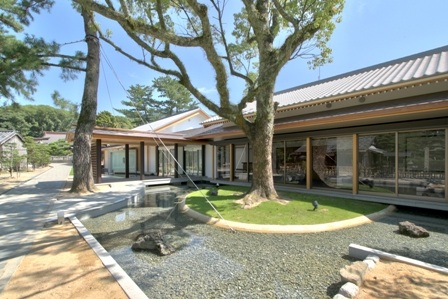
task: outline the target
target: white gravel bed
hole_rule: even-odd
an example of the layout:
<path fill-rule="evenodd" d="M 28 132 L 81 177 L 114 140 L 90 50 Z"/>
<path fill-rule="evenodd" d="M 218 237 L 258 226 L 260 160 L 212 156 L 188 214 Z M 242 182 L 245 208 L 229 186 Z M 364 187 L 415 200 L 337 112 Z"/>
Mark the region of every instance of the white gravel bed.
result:
<path fill-rule="evenodd" d="M 422 216 L 403 209 L 371 224 L 332 232 L 305 234 L 268 234 L 237 232 L 216 228 L 193 220 L 181 214 L 175 215 L 166 208 L 140 208 L 138 209 L 125 209 L 96 218 L 82 221 L 83 223 L 128 274 L 150 298 L 308 298 L 332 298 L 338 291 L 341 285 L 339 274 L 339 270 L 354 260 L 348 256 L 349 243 L 354 243 L 445 267 L 448 267 L 448 214 L 439 213 L 436 218 L 430 213 Z M 135 252 L 130 249 L 134 238 L 143 230 L 147 231 L 153 229 L 161 229 L 167 241 L 177 249 L 173 255 L 163 257 L 147 252 Z M 397 234 L 398 223 L 404 219 L 411 221 L 426 228 L 431 234 L 429 238 L 415 239 Z"/>

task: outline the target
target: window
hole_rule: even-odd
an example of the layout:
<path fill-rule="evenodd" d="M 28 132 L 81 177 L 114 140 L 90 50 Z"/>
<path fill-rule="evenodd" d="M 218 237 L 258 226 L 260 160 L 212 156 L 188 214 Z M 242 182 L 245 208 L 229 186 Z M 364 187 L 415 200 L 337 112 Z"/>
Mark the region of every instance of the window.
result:
<path fill-rule="evenodd" d="M 224 146 L 217 146 L 217 169 L 216 178 L 220 180 L 230 180 L 230 145 L 226 145 Z"/>
<path fill-rule="evenodd" d="M 395 193 L 395 133 L 381 133 L 379 134 L 359 135 L 359 149 L 358 153 L 359 179 L 358 178 L 360 192 L 366 191 L 384 193 Z"/>
<path fill-rule="evenodd" d="M 202 146 L 198 145 L 188 145 L 184 147 L 185 159 L 185 169 L 184 169 L 187 174 L 192 175 L 201 176 L 202 174 Z"/>
<path fill-rule="evenodd" d="M 287 141 L 285 144 L 285 158 L 286 162 L 284 166 L 285 172 L 285 183 L 289 184 L 304 185 L 306 184 L 306 152 L 307 152 L 305 140 L 300 140 L 296 141 Z"/>
<path fill-rule="evenodd" d="M 426 196 L 436 198 L 445 198 L 445 130 L 431 130 L 429 131 L 403 132 L 398 134 L 398 194 Z"/>
<path fill-rule="evenodd" d="M 312 143 L 313 171 L 312 184 L 316 187 L 347 189 L 352 189 L 352 179 L 353 175 L 352 162 L 353 153 L 352 140 L 352 136 L 343 136 L 339 137 L 314 139 Z"/>
<path fill-rule="evenodd" d="M 159 176 L 174 176 L 175 174 L 175 169 L 174 152 L 174 148 L 175 147 L 171 146 L 166 148 L 163 148 L 159 149 Z"/>

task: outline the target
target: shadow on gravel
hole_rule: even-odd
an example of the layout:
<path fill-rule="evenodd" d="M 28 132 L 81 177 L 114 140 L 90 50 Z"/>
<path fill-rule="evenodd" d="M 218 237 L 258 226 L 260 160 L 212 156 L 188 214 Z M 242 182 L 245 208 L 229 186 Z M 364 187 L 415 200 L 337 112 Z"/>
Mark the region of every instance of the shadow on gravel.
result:
<path fill-rule="evenodd" d="M 343 285 L 346 283 L 341 281 L 340 282 L 331 284 L 327 289 L 326 292 L 329 297 L 332 298 L 337 294 L 342 286 Z"/>

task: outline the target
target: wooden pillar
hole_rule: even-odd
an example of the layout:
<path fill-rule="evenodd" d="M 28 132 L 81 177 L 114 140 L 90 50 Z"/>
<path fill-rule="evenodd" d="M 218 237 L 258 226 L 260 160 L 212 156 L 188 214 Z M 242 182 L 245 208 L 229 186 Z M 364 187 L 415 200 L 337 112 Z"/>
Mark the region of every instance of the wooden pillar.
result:
<path fill-rule="evenodd" d="M 287 171 L 286 163 L 287 159 L 286 150 L 286 141 L 283 141 L 283 174 L 282 172 L 283 179 L 283 183 L 286 183 L 286 175 Z M 306 167 L 305 169 L 305 179 L 307 175 L 306 171 Z M 306 161 L 305 163 L 307 163 Z"/>
<path fill-rule="evenodd" d="M 158 177 L 160 173 L 159 168 L 160 170 L 160 164 L 159 166 L 160 161 L 159 146 L 156 146 L 155 149 L 155 164 L 156 170 L 156 174 Z"/>
<path fill-rule="evenodd" d="M 186 174 L 187 172 L 186 167 L 187 169 L 186 164 L 186 158 L 187 154 L 186 153 L 185 146 L 183 147 L 182 156 L 182 169 L 184 170 L 183 174 Z"/>
<path fill-rule="evenodd" d="M 445 183 L 447 178 L 448 168 L 448 162 L 447 164 L 448 158 L 448 129 L 445 129 L 445 145 L 444 143 L 445 149 L 445 157 L 444 164 L 445 162 L 444 172 L 444 176 L 443 176 Z M 445 200 L 448 200 L 448 193 L 446 187 L 446 183 L 444 185 L 445 191 L 444 189 L 445 196 Z"/>
<path fill-rule="evenodd" d="M 312 161 L 313 157 L 312 152 L 312 141 L 310 137 L 307 137 L 306 142 L 306 189 L 311 189 L 312 187 L 312 180 L 313 168 L 312 170 L 313 165 Z"/>
<path fill-rule="evenodd" d="M 248 159 L 250 159 L 250 145 L 248 142 L 246 145 L 247 149 L 246 158 L 247 164 L 247 168 L 246 173 L 247 171 L 247 176 L 246 181 L 249 182 L 250 180 L 250 173 L 252 166 L 251 168 L 252 162 Z"/>
<path fill-rule="evenodd" d="M 398 196 L 399 194 L 398 189 L 399 191 L 399 139 L 398 132 L 395 132 L 395 195 Z"/>
<path fill-rule="evenodd" d="M 140 143 L 139 156 L 139 160 L 140 176 L 140 180 L 144 180 L 145 176 L 145 155 L 144 148 L 145 150 L 145 145 L 144 141 L 141 141 Z"/>
<path fill-rule="evenodd" d="M 97 184 L 102 182 L 102 163 L 101 165 L 102 159 L 102 143 L 101 139 L 96 139 L 96 158 L 97 156 L 96 164 L 97 172 L 95 180 Z"/>
<path fill-rule="evenodd" d="M 358 143 L 359 138 L 357 134 L 353 134 L 353 146 L 352 151 L 353 149 L 352 156 L 353 161 L 352 164 L 352 192 L 354 194 L 358 194 L 359 190 L 359 166 L 358 168 L 359 162 L 359 141 Z"/>
<path fill-rule="evenodd" d="M 174 164 L 175 168 L 175 173 L 174 177 L 177 178 L 179 177 L 179 173 L 177 172 L 179 172 L 178 161 L 178 145 L 176 142 L 174 145 L 174 154 L 175 166 Z"/>
<path fill-rule="evenodd" d="M 235 161 L 234 144 L 230 144 L 229 146 L 230 150 L 230 168 L 229 170 L 230 176 L 229 180 L 232 181 L 234 181 L 234 173 Z"/>
<path fill-rule="evenodd" d="M 211 158 L 212 162 L 212 179 L 215 180 L 217 176 L 216 161 L 215 162 L 216 150 L 216 146 L 214 145 L 212 145 L 212 160 Z M 202 162 L 205 164 L 205 161 Z"/>
<path fill-rule="evenodd" d="M 202 171 L 201 169 L 201 174 L 204 178 L 206 171 L 205 166 L 206 152 L 205 154 L 206 149 L 206 145 L 202 145 L 201 148 L 202 149 L 201 154 L 202 154 L 201 159 Z M 212 158 L 212 162 L 213 164 L 213 160 Z"/>
<path fill-rule="evenodd" d="M 130 177 L 129 174 L 129 144 L 125 144 L 125 178 L 129 178 Z"/>

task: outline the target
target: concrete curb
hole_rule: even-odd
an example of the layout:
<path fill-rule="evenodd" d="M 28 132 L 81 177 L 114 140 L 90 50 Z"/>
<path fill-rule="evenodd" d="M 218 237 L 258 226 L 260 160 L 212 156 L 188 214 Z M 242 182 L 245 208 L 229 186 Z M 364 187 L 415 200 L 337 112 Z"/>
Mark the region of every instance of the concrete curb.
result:
<path fill-rule="evenodd" d="M 392 205 L 381 211 L 368 215 L 340 221 L 328 223 L 311 225 L 265 225 L 242 223 L 224 220 L 219 219 L 205 215 L 193 210 L 186 205 L 184 200 L 179 205 L 180 211 L 197 220 L 215 226 L 228 229 L 229 228 L 234 230 L 261 233 L 282 233 L 286 234 L 301 233 L 311 233 L 333 231 L 353 227 L 370 223 L 395 211 L 396 207 Z"/>
<path fill-rule="evenodd" d="M 349 244 L 349 256 L 353 257 L 357 259 L 361 260 L 368 265 L 367 272 L 375 268 L 376 265 L 381 259 L 404 263 L 434 271 L 439 272 L 444 274 L 448 274 L 448 268 L 443 267 L 397 255 L 374 249 L 355 244 Z M 355 298 L 359 291 L 364 279 L 366 273 L 362 273 L 359 277 L 357 281 L 361 283 L 356 284 L 350 281 L 342 280 L 346 283 L 340 287 L 339 292 L 332 299 L 340 299 Z"/>
<path fill-rule="evenodd" d="M 448 274 L 448 268 L 443 267 L 439 266 L 413 259 L 401 256 L 370 248 L 355 244 L 349 244 L 349 255 L 355 258 L 360 259 L 365 259 L 368 255 L 373 255 L 377 256 L 382 259 L 400 262 L 413 265 L 419 267 L 438 272 L 445 274 Z"/>
<path fill-rule="evenodd" d="M 69 218 L 72 223 L 80 234 L 96 254 L 103 264 L 109 271 L 116 280 L 127 295 L 131 299 L 141 299 L 148 298 L 144 292 L 140 288 L 128 275 L 119 265 L 113 258 L 100 244 L 93 236 L 83 225 L 75 216 Z"/>

